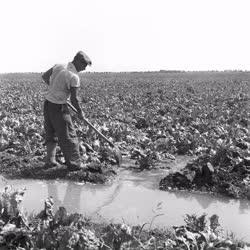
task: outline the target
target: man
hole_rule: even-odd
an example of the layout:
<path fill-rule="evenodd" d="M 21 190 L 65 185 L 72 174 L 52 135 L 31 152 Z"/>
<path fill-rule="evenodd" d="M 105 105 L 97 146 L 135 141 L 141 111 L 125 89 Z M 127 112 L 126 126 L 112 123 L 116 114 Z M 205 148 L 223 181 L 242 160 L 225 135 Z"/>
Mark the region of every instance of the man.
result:
<path fill-rule="evenodd" d="M 81 119 L 85 118 L 83 112 L 79 104 L 78 94 L 78 90 L 80 86 L 80 79 L 78 75 L 78 72 L 84 71 L 87 66 L 92 64 L 90 59 L 83 51 L 79 51 L 75 56 L 72 62 L 71 62 L 66 65 L 56 65 L 42 75 L 43 80 L 48 84 L 48 91 L 45 96 L 44 109 L 44 120 L 47 154 L 45 166 L 47 168 L 57 166 L 56 157 L 56 148 L 58 143 L 63 153 L 67 166 L 70 171 L 80 170 L 84 166 L 81 161 L 79 150 L 79 144 L 75 129 L 71 119 L 69 109 L 66 103 L 69 99 L 78 112 L 78 117 Z"/>

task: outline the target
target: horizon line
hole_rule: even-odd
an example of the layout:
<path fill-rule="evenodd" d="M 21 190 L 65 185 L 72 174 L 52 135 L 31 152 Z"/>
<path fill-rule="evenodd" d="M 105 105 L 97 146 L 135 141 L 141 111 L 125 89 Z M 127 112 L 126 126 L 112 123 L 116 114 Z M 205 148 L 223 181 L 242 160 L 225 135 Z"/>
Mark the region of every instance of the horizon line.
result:
<path fill-rule="evenodd" d="M 90 73 L 90 74 L 93 73 L 195 73 L 195 72 L 199 73 L 206 72 L 218 72 L 216 73 L 225 72 L 250 72 L 250 70 L 244 69 L 233 69 L 215 70 L 217 69 L 209 70 L 174 70 L 168 69 L 170 70 L 165 69 L 161 69 L 159 70 L 147 70 L 123 71 L 89 71 L 79 72 L 79 74 Z M 39 74 L 43 73 L 43 71 L 39 72 L 25 71 L 21 72 L 0 72 L 0 75 L 9 74 Z"/>

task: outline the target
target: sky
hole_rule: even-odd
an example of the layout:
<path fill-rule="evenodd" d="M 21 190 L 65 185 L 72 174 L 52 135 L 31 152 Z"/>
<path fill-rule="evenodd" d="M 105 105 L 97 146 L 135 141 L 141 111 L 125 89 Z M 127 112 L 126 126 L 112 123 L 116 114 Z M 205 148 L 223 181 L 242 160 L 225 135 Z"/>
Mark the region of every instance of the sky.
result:
<path fill-rule="evenodd" d="M 244 0 L 7 0 L 1 0 L 0 11 L 0 73 L 13 72 L 41 72 L 45 71 L 57 63 L 66 63 L 72 60 L 77 51 L 82 50 L 90 57 L 94 64 L 86 70 L 91 72 L 116 71 L 136 71 L 177 70 L 250 70 L 250 0 Z"/>

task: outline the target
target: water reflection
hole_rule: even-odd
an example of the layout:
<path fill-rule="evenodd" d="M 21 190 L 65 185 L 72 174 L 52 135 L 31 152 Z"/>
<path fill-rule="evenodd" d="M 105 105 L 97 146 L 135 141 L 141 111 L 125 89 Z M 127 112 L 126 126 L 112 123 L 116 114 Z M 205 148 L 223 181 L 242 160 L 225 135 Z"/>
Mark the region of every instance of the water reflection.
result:
<path fill-rule="evenodd" d="M 58 191 L 56 182 L 53 180 L 54 181 L 49 181 L 47 182 L 48 196 L 53 198 L 54 202 L 54 206 L 56 210 L 62 205 L 62 204 L 58 197 Z"/>
<path fill-rule="evenodd" d="M 210 216 L 216 213 L 221 218 L 221 222 L 225 229 L 232 230 L 240 236 L 245 237 L 246 233 L 250 231 L 250 201 L 240 200 L 234 200 L 201 193 L 192 193 L 184 191 L 180 192 L 176 192 L 162 191 L 158 189 L 159 179 L 165 176 L 164 171 L 153 171 L 133 172 L 125 170 L 119 173 L 119 177 L 113 184 L 107 185 L 96 185 L 88 184 L 80 185 L 76 183 L 68 181 L 46 181 L 24 180 L 9 180 L 8 182 L 16 188 L 21 187 L 27 187 L 27 193 L 23 204 L 26 210 L 31 210 L 40 211 L 46 198 L 52 196 L 55 203 L 55 210 L 61 206 L 65 207 L 70 214 L 76 212 L 91 216 L 99 215 L 107 220 L 116 219 L 119 221 L 123 218 L 127 221 L 139 223 L 145 223 L 155 215 L 154 210 L 159 202 L 162 202 L 161 210 L 156 212 L 164 213 L 165 215 L 160 217 L 155 223 L 159 226 L 164 226 L 179 225 L 183 224 L 183 216 L 186 214 L 195 213 L 199 215 L 206 213 Z M 5 184 L 0 181 L 2 188 Z M 234 218 L 232 221 L 232 214 Z"/>
<path fill-rule="evenodd" d="M 160 191 L 158 189 L 160 180 L 165 176 L 167 171 L 165 170 L 158 170 L 154 171 L 150 171 L 150 173 L 146 171 L 129 173 L 125 171 L 120 175 L 123 176 L 122 181 L 128 181 L 132 182 L 135 187 L 143 187 L 149 189 L 155 189 L 157 193 L 158 192 Z M 213 204 L 219 202 L 227 204 L 231 201 L 229 200 L 231 199 L 219 196 L 213 196 L 206 193 L 191 192 L 185 191 L 163 191 L 163 192 L 175 194 L 173 195 L 178 199 L 189 200 L 191 201 L 196 200 L 200 205 L 203 209 L 207 209 Z M 246 202 L 242 202 L 242 206 L 246 206 Z"/>
<path fill-rule="evenodd" d="M 195 200 L 198 202 L 203 209 L 207 209 L 213 204 L 217 203 L 218 201 L 226 204 L 230 202 L 230 199 L 217 196 L 216 197 L 205 193 L 199 193 L 183 191 L 177 191 L 173 192 L 172 192 L 178 199 L 182 198 L 186 200 L 191 200 L 189 201 Z"/>
<path fill-rule="evenodd" d="M 110 185 L 97 185 L 85 184 L 83 185 L 72 182 L 57 183 L 59 181 L 47 181 L 46 184 L 47 184 L 48 196 L 53 197 L 55 210 L 57 210 L 60 206 L 64 206 L 69 212 L 86 212 L 91 204 L 94 203 L 94 212 L 92 208 L 91 214 L 93 215 L 99 213 L 103 207 L 109 206 L 116 198 L 119 194 L 123 184 L 121 181 L 116 184 Z M 66 185 L 66 189 L 61 187 Z M 99 197 L 101 193 L 102 197 L 100 199 Z"/>
<path fill-rule="evenodd" d="M 205 193 L 190 192 L 184 191 L 180 191 L 178 192 L 173 192 L 173 193 L 176 197 L 177 198 L 189 199 L 190 201 L 195 200 L 200 204 L 203 209 L 207 209 L 213 204 L 219 203 L 222 204 L 228 204 L 232 203 L 232 205 L 237 206 L 238 202 L 239 204 L 239 212 L 240 214 L 244 214 L 249 213 L 250 207 L 250 201 L 248 200 L 244 200 L 240 199 L 238 200 L 218 195 L 212 195 Z"/>
<path fill-rule="evenodd" d="M 250 201 L 248 200 L 239 200 L 239 210 L 240 214 L 245 214 L 249 212 L 250 206 Z"/>
<path fill-rule="evenodd" d="M 102 208 L 106 207 L 113 203 L 115 199 L 119 194 L 123 186 L 123 183 L 119 183 L 115 188 L 114 190 L 108 198 L 106 198 L 101 206 L 98 206 L 96 210 L 92 213 L 92 215 L 99 214 Z"/>
<path fill-rule="evenodd" d="M 74 212 L 79 212 L 80 208 L 80 203 L 81 205 L 80 199 L 81 201 L 81 194 L 83 187 L 84 186 L 73 184 L 75 183 L 69 182 L 67 186 L 63 202 L 64 206 L 68 207 L 72 209 L 71 211 Z M 84 207 L 84 204 L 83 205 Z"/>
<path fill-rule="evenodd" d="M 55 210 L 56 210 L 61 206 L 63 206 L 71 210 L 69 211 L 72 212 L 79 212 L 81 208 L 81 194 L 83 187 L 82 185 L 76 185 L 76 184 L 72 182 L 68 182 L 64 197 L 61 201 L 59 198 L 58 187 L 58 182 L 56 181 L 49 181 L 48 183 L 47 181 L 48 195 L 49 196 L 53 197 Z"/>
<path fill-rule="evenodd" d="M 91 212 L 91 214 L 95 214 L 100 212 L 103 208 L 108 206 L 113 203 L 120 193 L 126 183 L 133 183 L 133 187 L 139 187 L 145 188 L 151 190 L 157 188 L 156 185 L 155 178 L 158 178 L 154 174 L 148 178 L 147 177 L 148 174 L 143 173 L 138 173 L 135 175 L 125 176 L 111 186 L 107 185 L 81 185 L 71 182 L 63 183 L 67 185 L 65 192 L 62 198 L 59 198 L 60 194 L 62 195 L 62 190 L 59 191 L 57 190 L 62 188 L 58 183 L 58 181 L 50 181 L 46 182 L 48 191 L 48 196 L 52 196 L 55 204 L 55 209 L 57 209 L 61 206 L 64 206 L 72 212 L 78 212 L 84 210 L 84 205 L 89 203 L 91 198 L 96 199 L 95 197 L 101 192 L 105 197 L 99 201 L 100 204 L 95 207 L 94 211 Z M 203 193 L 193 193 L 185 191 L 163 191 L 155 190 L 155 192 L 165 192 L 174 195 L 178 199 L 192 202 L 193 201 L 197 201 L 200 206 L 205 210 L 219 202 L 221 204 L 225 204 L 234 203 L 234 206 L 239 206 L 239 214 L 245 214 L 249 213 L 250 205 L 250 201 L 244 200 L 235 200 L 228 198 L 218 196 L 214 196 Z M 85 197 L 81 197 L 83 192 Z M 86 195 L 87 193 L 92 195 Z"/>

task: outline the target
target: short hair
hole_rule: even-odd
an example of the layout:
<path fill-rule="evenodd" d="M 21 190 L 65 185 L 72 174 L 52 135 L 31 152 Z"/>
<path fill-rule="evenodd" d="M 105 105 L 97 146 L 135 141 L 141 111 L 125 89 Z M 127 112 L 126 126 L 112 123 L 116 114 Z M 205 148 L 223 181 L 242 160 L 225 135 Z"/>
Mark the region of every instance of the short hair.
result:
<path fill-rule="evenodd" d="M 82 51 L 81 51 L 77 52 L 77 53 L 74 58 L 74 62 L 76 60 L 83 62 L 84 62 L 88 65 L 90 66 L 92 65 L 92 61 L 91 60 L 87 55 L 87 54 Z"/>

